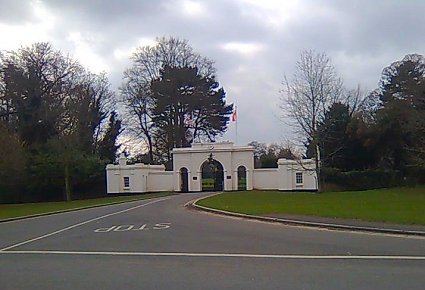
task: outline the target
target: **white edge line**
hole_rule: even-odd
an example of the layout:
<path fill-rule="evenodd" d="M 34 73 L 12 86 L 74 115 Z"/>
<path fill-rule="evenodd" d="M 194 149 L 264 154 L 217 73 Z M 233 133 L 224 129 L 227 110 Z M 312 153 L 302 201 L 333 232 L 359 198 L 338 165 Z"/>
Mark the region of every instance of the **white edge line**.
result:
<path fill-rule="evenodd" d="M 348 232 L 358 234 L 376 235 L 393 237 L 397 237 L 413 239 L 425 239 L 423 235 L 425 232 L 421 231 L 407 231 L 389 230 L 388 232 L 380 231 L 380 228 L 372 227 L 365 227 L 369 230 L 362 230 L 361 227 L 319 222 L 309 222 L 264 216 L 234 212 L 218 209 L 208 207 L 197 204 L 198 201 L 224 193 L 220 192 L 218 193 L 192 200 L 186 203 L 185 206 L 191 205 L 196 208 L 200 209 L 205 212 L 219 215 L 221 216 L 254 220 L 261 222 L 275 223 L 279 223 L 282 225 L 292 227 L 301 227 L 316 230 L 322 230 L 338 232 Z"/>
<path fill-rule="evenodd" d="M 142 207 L 148 205 L 158 202 L 170 199 L 170 197 L 159 199 L 152 201 L 148 202 L 141 205 L 136 206 L 115 212 L 104 215 L 72 225 L 67 227 L 38 237 L 5 247 L 5 248 L 0 249 L 0 253 L 16 247 L 36 241 L 56 234 L 66 231 L 85 224 L 98 220 L 118 214 L 122 213 Z"/>
<path fill-rule="evenodd" d="M 153 197 L 137 199 L 125 201 L 121 201 L 113 202 L 102 204 L 90 206 L 86 206 L 61 210 L 42 213 L 38 213 L 36 214 L 10 218 L 2 219 L 0 221 L 1 224 L 16 222 L 19 222 L 23 220 L 27 220 L 40 218 L 52 216 L 59 214 L 63 214 L 70 213 L 78 211 L 82 211 L 89 210 L 97 208 L 106 208 L 108 207 L 120 205 L 127 204 L 149 200 L 163 197 L 167 197 L 165 196 L 161 196 L 157 197 Z"/>
<path fill-rule="evenodd" d="M 187 207 L 191 205 L 199 206 L 195 204 L 197 203 L 197 202 L 203 199 L 204 199 L 218 195 L 224 193 L 222 192 L 217 192 L 210 194 L 206 196 L 200 197 L 199 198 L 190 200 L 184 204 L 184 207 Z"/>
<path fill-rule="evenodd" d="M 71 255 L 91 255 L 114 256 L 154 256 L 177 257 L 207 257 L 230 258 L 265 258 L 288 259 L 299 259 L 303 260 L 310 259 L 343 260 L 355 260 L 353 259 L 362 260 L 421 260 L 425 261 L 425 256 L 414 256 L 368 255 L 290 255 L 268 254 L 257 254 L 235 253 L 195 253 L 173 252 L 126 252 L 82 251 L 2 251 L 0 254 L 48 254 Z"/>

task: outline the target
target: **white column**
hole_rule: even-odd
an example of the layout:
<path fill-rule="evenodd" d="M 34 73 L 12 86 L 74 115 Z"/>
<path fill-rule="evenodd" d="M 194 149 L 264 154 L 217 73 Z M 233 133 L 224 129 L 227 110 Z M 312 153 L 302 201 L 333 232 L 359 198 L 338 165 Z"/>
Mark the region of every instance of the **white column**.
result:
<path fill-rule="evenodd" d="M 253 170 L 246 169 L 246 189 L 248 190 L 252 190 L 253 188 Z"/>

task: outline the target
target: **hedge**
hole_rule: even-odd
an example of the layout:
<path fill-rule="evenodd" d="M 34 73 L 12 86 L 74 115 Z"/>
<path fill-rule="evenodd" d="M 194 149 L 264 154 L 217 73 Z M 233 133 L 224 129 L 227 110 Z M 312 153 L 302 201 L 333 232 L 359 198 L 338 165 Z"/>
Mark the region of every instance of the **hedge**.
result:
<path fill-rule="evenodd" d="M 326 183 L 333 183 L 343 187 L 349 190 L 361 190 L 392 187 L 407 185 L 408 181 L 403 175 L 400 171 L 390 170 L 371 170 L 355 171 L 343 172 L 338 169 L 334 168 L 323 168 L 321 172 L 321 176 L 322 180 Z"/>

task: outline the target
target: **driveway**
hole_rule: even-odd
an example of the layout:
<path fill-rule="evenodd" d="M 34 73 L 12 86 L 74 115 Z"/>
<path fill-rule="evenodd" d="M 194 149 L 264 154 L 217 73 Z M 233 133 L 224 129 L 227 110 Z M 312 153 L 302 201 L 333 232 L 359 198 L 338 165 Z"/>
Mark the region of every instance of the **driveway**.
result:
<path fill-rule="evenodd" d="M 375 234 L 343 232 L 288 226 L 221 216 L 187 209 L 184 204 L 204 194 L 183 194 L 174 196 L 132 202 L 9 222 L 0 223 L 0 289 L 224 289 L 422 289 L 425 284 L 425 239 L 420 237 L 404 237 Z"/>

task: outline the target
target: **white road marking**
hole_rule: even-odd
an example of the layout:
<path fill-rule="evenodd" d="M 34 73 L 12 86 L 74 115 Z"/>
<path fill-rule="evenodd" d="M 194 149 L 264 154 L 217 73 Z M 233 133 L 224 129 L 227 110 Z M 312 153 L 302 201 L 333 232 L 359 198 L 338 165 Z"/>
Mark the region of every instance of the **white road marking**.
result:
<path fill-rule="evenodd" d="M 35 238 L 18 243 L 4 248 L 0 249 L 0 253 L 16 247 L 36 241 L 57 234 L 77 227 L 85 224 L 118 214 L 126 212 L 158 202 L 170 199 L 170 197 L 166 197 L 168 198 L 163 198 L 161 199 L 148 202 L 141 205 L 136 206 L 126 209 L 111 213 L 94 218 L 86 221 L 75 224 L 48 234 L 43 235 Z"/>
<path fill-rule="evenodd" d="M 137 231 L 150 230 L 148 229 L 159 230 L 163 230 L 168 229 L 171 227 L 171 223 L 166 222 L 168 223 L 157 223 L 152 226 L 148 226 L 148 224 L 134 225 L 133 224 L 123 225 L 116 226 L 116 225 L 109 227 L 103 228 L 99 228 L 94 230 L 95 233 L 103 233 L 118 232 Z"/>
<path fill-rule="evenodd" d="M 388 233 L 387 233 L 360 231 L 337 229 L 333 228 L 317 227 L 302 225 L 291 225 L 274 221 L 270 221 L 248 218 L 240 216 L 225 215 L 217 213 L 206 211 L 198 211 L 201 213 L 206 215 L 210 215 L 223 218 L 249 222 L 254 223 L 266 224 L 278 226 L 287 228 L 308 230 L 315 231 L 328 232 L 344 234 L 346 233 L 351 234 L 359 235 L 382 236 L 392 238 L 415 239 L 425 240 L 425 236 Z"/>
<path fill-rule="evenodd" d="M 402 256 L 380 255 L 290 255 L 268 254 L 225 253 L 195 253 L 173 252 L 127 252 L 81 251 L 2 251 L 0 254 L 45 254 L 68 255 L 90 255 L 113 256 L 155 256 L 159 257 L 163 256 L 170 257 L 207 257 L 230 258 L 263 258 L 286 259 L 309 260 L 318 260 L 322 259 L 327 260 L 416 260 L 425 261 L 425 256 Z"/>
<path fill-rule="evenodd" d="M 91 206 L 78 208 L 74 208 L 67 210 L 62 210 L 50 212 L 48 212 L 45 214 L 38 214 L 19 217 L 20 218 L 4 221 L 0 221 L 1 224 L 18 222 L 22 222 L 22 220 L 28 221 L 27 220 L 42 218 L 51 217 L 58 214 L 67 214 L 72 213 L 78 211 L 82 211 L 91 210 L 97 208 L 105 208 L 118 205 L 129 204 L 143 201 L 146 199 L 136 199 L 134 200 L 118 202 L 113 202 L 96 206 Z"/>

